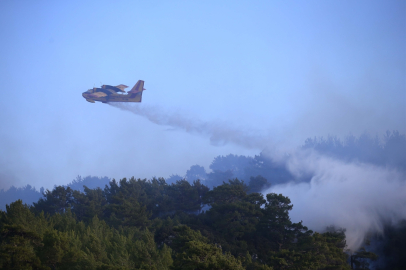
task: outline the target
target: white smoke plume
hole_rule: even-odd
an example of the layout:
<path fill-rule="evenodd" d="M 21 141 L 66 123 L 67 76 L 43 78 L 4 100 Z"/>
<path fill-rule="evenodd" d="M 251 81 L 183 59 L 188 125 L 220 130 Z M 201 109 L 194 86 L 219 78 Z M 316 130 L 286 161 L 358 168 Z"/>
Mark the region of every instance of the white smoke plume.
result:
<path fill-rule="evenodd" d="M 304 224 L 313 230 L 321 232 L 328 226 L 332 225 L 346 229 L 347 242 L 348 248 L 354 250 L 361 246 L 367 233 L 382 233 L 385 222 L 395 224 L 400 220 L 406 218 L 406 183 L 405 175 L 393 169 L 360 163 L 348 163 L 317 154 L 313 151 L 300 151 L 290 157 L 287 163 L 287 167 L 295 176 L 306 175 L 312 175 L 311 181 L 299 183 L 291 182 L 287 184 L 274 186 L 264 192 L 265 194 L 270 192 L 279 193 L 290 198 L 294 206 L 290 215 L 293 221 L 303 220 Z"/>
<path fill-rule="evenodd" d="M 228 124 L 220 122 L 206 122 L 196 119 L 186 117 L 185 114 L 165 112 L 160 108 L 142 105 L 133 106 L 123 103 L 111 103 L 110 105 L 144 117 L 156 124 L 184 130 L 189 133 L 208 136 L 212 144 L 219 145 L 227 143 L 233 143 L 240 146 L 262 150 L 272 160 L 285 163 L 289 171 L 298 179 L 303 175 L 311 176 L 311 182 L 295 182 L 293 178 L 289 184 L 273 186 L 262 193 L 266 194 L 271 192 L 280 193 L 289 197 L 294 205 L 291 215 L 292 220 L 296 222 L 303 220 L 304 224 L 313 230 L 321 232 L 331 225 L 344 228 L 346 232 L 348 248 L 355 250 L 362 244 L 366 234 L 372 232 L 381 233 L 385 222 L 395 222 L 406 218 L 406 182 L 405 175 L 393 169 L 362 163 L 353 162 L 349 163 L 321 155 L 313 151 L 297 151 L 287 156 L 283 153 L 284 149 L 277 149 L 267 133 L 233 127 Z"/>
<path fill-rule="evenodd" d="M 267 143 L 266 136 L 263 132 L 257 131 L 233 127 L 226 123 L 221 121 L 213 122 L 207 122 L 196 119 L 186 117 L 185 114 L 169 112 L 164 112 L 161 108 L 139 104 L 137 106 L 133 106 L 127 103 L 107 103 L 110 105 L 119 109 L 131 112 L 140 116 L 146 117 L 150 121 L 156 124 L 184 130 L 189 133 L 207 136 L 210 138 L 210 143 L 214 145 L 223 145 L 227 143 L 231 143 L 251 149 L 257 149 L 262 150 Z"/>

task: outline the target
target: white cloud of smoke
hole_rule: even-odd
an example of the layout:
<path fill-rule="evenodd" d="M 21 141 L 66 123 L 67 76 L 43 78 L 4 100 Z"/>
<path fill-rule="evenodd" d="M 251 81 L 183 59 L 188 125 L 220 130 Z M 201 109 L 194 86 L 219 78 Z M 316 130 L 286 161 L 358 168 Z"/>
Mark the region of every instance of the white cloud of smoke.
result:
<path fill-rule="evenodd" d="M 219 121 L 217 122 L 207 122 L 196 119 L 185 117 L 184 114 L 176 113 L 168 113 L 157 107 L 142 105 L 144 104 L 137 104 L 137 106 L 133 106 L 127 103 L 109 103 L 110 106 L 116 107 L 122 110 L 129 111 L 135 114 L 145 117 L 152 122 L 159 125 L 169 126 L 177 129 L 181 129 L 189 133 L 209 136 L 211 144 L 216 145 L 223 145 L 227 143 L 232 143 L 246 148 L 262 150 L 267 143 L 266 136 L 257 131 L 245 129 L 245 130 L 233 127 L 224 122 Z"/>
<path fill-rule="evenodd" d="M 322 232 L 328 226 L 332 225 L 346 229 L 348 248 L 357 249 L 363 242 L 365 235 L 370 232 L 382 232 L 384 222 L 396 222 L 406 217 L 406 186 L 405 175 L 393 169 L 363 163 L 353 162 L 349 163 L 318 154 L 313 151 L 296 151 L 286 159 L 286 155 L 280 155 L 285 149 L 277 149 L 267 133 L 239 129 L 224 123 L 206 122 L 186 117 L 182 114 L 165 112 L 158 108 L 141 105 L 133 106 L 121 103 L 115 103 L 110 105 L 144 117 L 155 124 L 168 126 L 191 133 L 210 137 L 211 144 L 220 145 L 230 142 L 243 147 L 264 150 L 264 154 L 275 161 L 284 161 L 289 171 L 300 180 L 302 175 L 312 176 L 310 183 L 293 181 L 287 184 L 274 186 L 264 192 L 265 194 L 271 192 L 280 193 L 289 197 L 294 205 L 291 215 L 293 222 L 303 220 L 305 225 L 313 230 Z"/>
<path fill-rule="evenodd" d="M 289 197 L 294 205 L 291 215 L 293 222 L 303 220 L 304 224 L 311 229 L 322 232 L 328 226 L 332 225 L 346 229 L 347 242 L 348 248 L 353 250 L 362 245 L 366 234 L 370 232 L 379 233 L 383 231 L 384 222 L 395 224 L 400 220 L 406 218 L 406 186 L 405 175 L 393 169 L 355 162 L 348 163 L 320 155 L 312 151 L 307 152 L 301 151 L 291 156 L 287 163 L 287 167 L 296 177 L 303 174 L 312 175 L 311 181 L 299 183 L 291 182 L 287 184 L 274 186 L 263 193 L 275 192 Z"/>

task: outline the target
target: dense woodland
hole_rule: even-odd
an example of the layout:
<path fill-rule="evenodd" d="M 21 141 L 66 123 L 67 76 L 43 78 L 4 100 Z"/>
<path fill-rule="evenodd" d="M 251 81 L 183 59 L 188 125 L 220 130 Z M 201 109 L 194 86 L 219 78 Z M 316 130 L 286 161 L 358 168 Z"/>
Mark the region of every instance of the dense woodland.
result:
<path fill-rule="evenodd" d="M 10 189 L 15 193 L 0 192 L 11 200 L 0 214 L 0 269 L 316 269 L 406 269 L 406 223 L 386 227 L 384 236 L 370 236 L 376 240 L 374 249 L 380 258 L 366 245 L 357 251 L 346 251 L 345 229 L 329 227 L 322 233 L 313 232 L 301 223 L 293 223 L 288 216 L 293 206 L 289 198 L 279 194 L 264 194 L 258 193 L 271 185 L 288 182 L 291 176 L 283 165 L 274 163 L 261 154 L 253 158 L 233 155 L 215 158 L 210 167 L 212 173 L 206 173 L 203 167 L 196 165 L 191 167 L 184 178 L 176 176 L 166 180 L 162 178 L 148 180 L 131 178 L 117 181 L 106 178 L 78 178 L 66 186 L 57 186 L 50 190 L 37 191 L 30 186 L 18 189 Z M 406 145 L 405 136 L 395 132 L 388 133 L 385 143 L 376 147 L 377 141 L 366 136 L 342 142 L 334 138 L 307 140 L 303 148 L 311 148 L 326 154 L 349 160 L 355 159 L 384 166 L 392 166 L 400 170 L 405 168 L 404 154 L 400 152 Z M 370 148 L 376 154 L 363 155 L 365 147 Z M 24 201 L 15 200 L 18 193 Z M 373 157 L 379 154 L 384 157 Z"/>
<path fill-rule="evenodd" d="M 111 182 L 104 190 L 84 188 L 84 192 L 61 186 L 45 192 L 44 197 L 30 207 L 24 204 L 19 200 L 7 206 L 7 210 L 1 212 L 0 224 L 1 228 L 0 265 L 1 269 L 349 269 L 348 256 L 345 252 L 345 231 L 331 228 L 324 233 L 315 233 L 309 230 L 301 223 L 292 223 L 288 215 L 293 206 L 289 199 L 280 194 L 268 194 L 264 197 L 261 193 L 250 192 L 249 187 L 237 178 L 210 190 L 198 180 L 191 184 L 185 180 L 169 185 L 162 179 L 143 180 L 131 178 Z M 374 254 L 362 250 L 352 255 L 353 265 L 366 265 L 365 257 L 374 258 Z M 262 181 L 262 176 L 251 178 L 251 182 Z"/>

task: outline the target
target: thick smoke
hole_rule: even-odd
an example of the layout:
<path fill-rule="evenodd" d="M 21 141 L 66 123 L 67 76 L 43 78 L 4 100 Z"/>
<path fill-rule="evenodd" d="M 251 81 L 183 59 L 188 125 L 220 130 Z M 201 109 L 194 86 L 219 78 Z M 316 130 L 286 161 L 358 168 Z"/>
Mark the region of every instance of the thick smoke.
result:
<path fill-rule="evenodd" d="M 291 199 L 294 205 L 291 215 L 293 221 L 303 220 L 304 224 L 313 230 L 322 231 L 328 226 L 332 225 L 346 229 L 347 241 L 348 248 L 354 250 L 363 244 L 364 236 L 369 232 L 382 233 L 385 224 L 395 224 L 406 217 L 406 186 L 405 175 L 393 169 L 364 163 L 352 162 L 346 162 L 321 155 L 313 151 L 301 151 L 290 156 L 287 162 L 287 168 L 298 178 L 303 175 L 311 175 L 311 181 L 298 183 L 293 182 L 283 185 L 276 185 L 263 193 L 275 192 L 283 194 Z"/>
<path fill-rule="evenodd" d="M 207 122 L 196 119 L 189 118 L 179 113 L 165 112 L 161 109 L 157 107 L 142 105 L 144 104 L 137 104 L 137 106 L 133 106 L 127 103 L 107 103 L 112 106 L 145 117 L 152 122 L 159 125 L 169 126 L 177 129 L 181 129 L 189 133 L 208 136 L 212 145 L 223 145 L 227 143 L 232 143 L 246 148 L 255 149 L 263 149 L 267 143 L 266 136 L 259 131 L 245 129 L 245 130 L 230 126 L 230 125 L 224 122 Z"/>
<path fill-rule="evenodd" d="M 239 129 L 224 123 L 206 122 L 186 117 L 180 114 L 165 112 L 158 108 L 146 106 L 133 106 L 126 104 L 116 103 L 110 105 L 136 114 L 145 117 L 150 121 L 159 125 L 165 125 L 192 133 L 209 137 L 212 144 L 219 145 L 227 143 L 231 143 L 248 148 L 267 149 L 262 152 L 271 159 L 280 163 L 284 163 L 293 176 L 292 180 L 289 184 L 273 186 L 263 193 L 276 192 L 289 197 L 294 205 L 291 215 L 293 221 L 303 220 L 304 224 L 315 231 L 323 231 L 328 226 L 332 225 L 346 229 L 348 247 L 353 250 L 362 245 L 365 235 L 370 232 L 381 233 L 385 223 L 394 223 L 406 218 L 406 184 L 404 172 L 399 172 L 395 169 L 386 167 L 352 161 L 345 161 L 326 156 L 311 150 L 298 150 L 288 155 L 284 154 L 285 149 L 277 149 L 272 142 L 269 134 Z M 310 182 L 298 182 L 294 179 L 306 179 L 311 178 Z"/>

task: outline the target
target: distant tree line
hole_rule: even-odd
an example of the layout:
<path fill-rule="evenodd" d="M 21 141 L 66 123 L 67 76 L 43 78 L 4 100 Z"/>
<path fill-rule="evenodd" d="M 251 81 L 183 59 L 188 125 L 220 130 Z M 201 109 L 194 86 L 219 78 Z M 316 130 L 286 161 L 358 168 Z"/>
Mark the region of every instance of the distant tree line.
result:
<path fill-rule="evenodd" d="M 391 132 L 387 131 L 382 140 L 365 133 L 357 137 L 350 135 L 341 140 L 335 136 L 308 138 L 300 149 L 305 150 L 313 150 L 321 154 L 349 162 L 360 162 L 373 164 L 379 166 L 390 167 L 406 173 L 406 136 L 396 131 Z M 212 171 L 208 174 L 203 166 L 195 165 L 191 166 L 184 176 L 173 175 L 166 179 L 170 184 L 184 178 L 189 181 L 198 179 L 202 180 L 204 184 L 211 188 L 220 185 L 225 181 L 236 178 L 243 180 L 248 183 L 251 177 L 260 175 L 274 185 L 286 183 L 293 180 L 296 182 L 305 181 L 310 181 L 312 175 L 304 176 L 300 179 L 296 179 L 286 167 L 284 161 L 276 162 L 262 153 L 253 157 L 241 156 L 230 154 L 226 156 L 219 156 L 215 158 L 208 168 Z"/>
<path fill-rule="evenodd" d="M 19 199 L 24 199 L 24 202 L 28 204 L 33 204 L 31 203 L 38 201 L 42 196 L 43 191 L 44 193 L 44 188 L 41 188 L 38 192 L 35 187 L 30 186 L 32 185 L 27 185 L 24 187 L 17 188 L 13 186 L 12 186 L 7 190 L 8 191 L 0 190 L 0 209 L 4 211 L 5 209 L 6 211 L 6 204 L 9 204 Z"/>
<path fill-rule="evenodd" d="M 395 168 L 406 173 L 406 136 L 397 131 L 389 132 L 388 130 L 381 141 L 378 137 L 374 137 L 366 133 L 363 134 L 358 138 L 352 135 L 348 136 L 342 140 L 334 136 L 330 136 L 326 138 L 320 137 L 306 140 L 303 149 L 313 149 L 323 154 L 327 155 L 350 162 L 355 161 L 373 164 L 375 165 Z"/>

